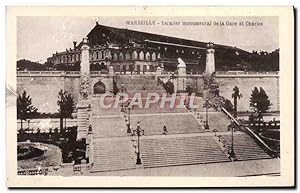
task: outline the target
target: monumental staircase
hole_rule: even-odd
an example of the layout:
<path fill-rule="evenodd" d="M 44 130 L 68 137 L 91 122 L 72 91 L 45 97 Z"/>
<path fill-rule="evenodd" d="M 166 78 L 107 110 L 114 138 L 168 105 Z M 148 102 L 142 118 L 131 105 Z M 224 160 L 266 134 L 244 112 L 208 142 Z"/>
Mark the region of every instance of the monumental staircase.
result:
<path fill-rule="evenodd" d="M 233 139 L 234 149 L 235 154 L 238 161 L 251 160 L 266 159 L 273 158 L 267 154 L 254 140 L 255 139 L 251 138 L 248 134 L 236 134 Z M 231 148 L 231 135 L 222 135 L 222 136 L 228 143 Z"/>
<path fill-rule="evenodd" d="M 118 81 L 118 85 L 120 88 L 121 84 L 124 84 L 124 87 L 129 91 L 148 90 L 164 90 L 164 88 L 162 86 L 158 85 L 154 75 L 140 75 L 124 76 L 120 75 Z"/>
<path fill-rule="evenodd" d="M 126 138 L 123 139 L 121 138 L 117 139 L 103 139 L 95 140 L 94 143 L 94 161 L 95 159 L 92 169 L 91 167 L 91 172 L 100 172 L 109 171 L 122 170 L 135 169 L 136 167 L 136 163 L 135 156 L 130 139 Z"/>
<path fill-rule="evenodd" d="M 183 165 L 202 164 L 220 162 L 225 162 L 230 161 L 226 155 L 221 149 L 220 147 L 212 136 L 197 136 L 193 137 L 183 137 L 148 139 L 141 139 L 141 155 L 144 168 L 162 167 Z"/>

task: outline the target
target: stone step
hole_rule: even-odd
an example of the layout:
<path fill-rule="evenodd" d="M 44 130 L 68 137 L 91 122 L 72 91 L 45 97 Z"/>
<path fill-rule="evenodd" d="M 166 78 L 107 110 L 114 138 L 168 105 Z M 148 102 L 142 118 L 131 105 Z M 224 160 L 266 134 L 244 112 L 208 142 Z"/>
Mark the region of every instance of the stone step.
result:
<path fill-rule="evenodd" d="M 231 161 L 228 159 L 206 159 L 205 161 L 201 160 L 191 160 L 179 161 L 169 162 L 171 161 L 163 162 L 150 162 L 149 164 L 142 160 L 143 164 L 143 165 L 145 168 L 160 167 L 172 166 L 183 165 L 203 164 L 208 163 L 213 163 L 226 162 Z"/>

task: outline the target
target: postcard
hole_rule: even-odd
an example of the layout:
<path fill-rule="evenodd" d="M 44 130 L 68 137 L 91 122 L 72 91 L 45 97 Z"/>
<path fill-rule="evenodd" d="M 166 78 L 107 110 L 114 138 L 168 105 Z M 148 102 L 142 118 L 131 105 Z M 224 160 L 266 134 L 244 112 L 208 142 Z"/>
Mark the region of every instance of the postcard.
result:
<path fill-rule="evenodd" d="M 7 7 L 7 48 L 6 105 L 7 187 L 221 187 L 293 187 L 295 183 L 294 91 L 294 7 L 167 7 L 148 6 L 124 7 L 70 6 L 42 7 L 32 6 L 22 7 Z"/>

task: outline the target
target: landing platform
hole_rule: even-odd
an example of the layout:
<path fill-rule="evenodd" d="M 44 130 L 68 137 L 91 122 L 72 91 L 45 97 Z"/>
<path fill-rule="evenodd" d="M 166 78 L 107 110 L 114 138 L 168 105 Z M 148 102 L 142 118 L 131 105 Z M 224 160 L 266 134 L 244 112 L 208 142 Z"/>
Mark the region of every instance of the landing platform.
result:
<path fill-rule="evenodd" d="M 241 177 L 260 176 L 265 175 L 272 176 L 276 176 L 280 175 L 280 159 L 263 159 L 261 160 L 254 160 L 244 161 L 228 162 L 205 164 L 178 166 L 167 167 L 153 168 L 127 170 L 107 172 L 91 173 L 87 175 L 100 176 L 186 176 L 209 177 Z"/>

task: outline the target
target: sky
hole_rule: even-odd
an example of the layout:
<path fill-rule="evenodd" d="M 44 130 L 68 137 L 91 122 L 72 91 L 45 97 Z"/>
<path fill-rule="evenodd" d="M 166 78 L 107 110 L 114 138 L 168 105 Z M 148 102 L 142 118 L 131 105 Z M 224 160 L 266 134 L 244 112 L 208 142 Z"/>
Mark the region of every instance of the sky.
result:
<path fill-rule="evenodd" d="M 97 17 L 56 17 L 32 16 L 20 17 L 17 18 L 17 59 L 25 59 L 37 62 L 45 62 L 47 58 L 57 51 L 60 52 L 73 47 L 73 41 L 79 42 L 91 31 L 98 21 L 99 24 L 114 27 L 124 28 L 182 38 L 206 42 L 210 41 L 219 44 L 238 47 L 247 51 L 257 50 L 272 51 L 279 48 L 278 22 L 277 17 Z M 138 21 L 136 20 L 151 21 L 155 21 L 156 25 L 128 25 L 126 21 Z M 211 22 L 211 25 L 182 25 L 183 22 Z M 247 26 L 246 22 L 255 22 L 262 23 L 262 26 Z M 161 25 L 168 22 L 179 22 L 181 25 Z M 229 25 L 229 21 L 231 25 L 236 22 L 238 26 Z M 241 27 L 238 22 L 245 22 Z M 225 26 L 219 26 L 222 21 Z M 219 25 L 213 25 L 216 21 Z"/>

